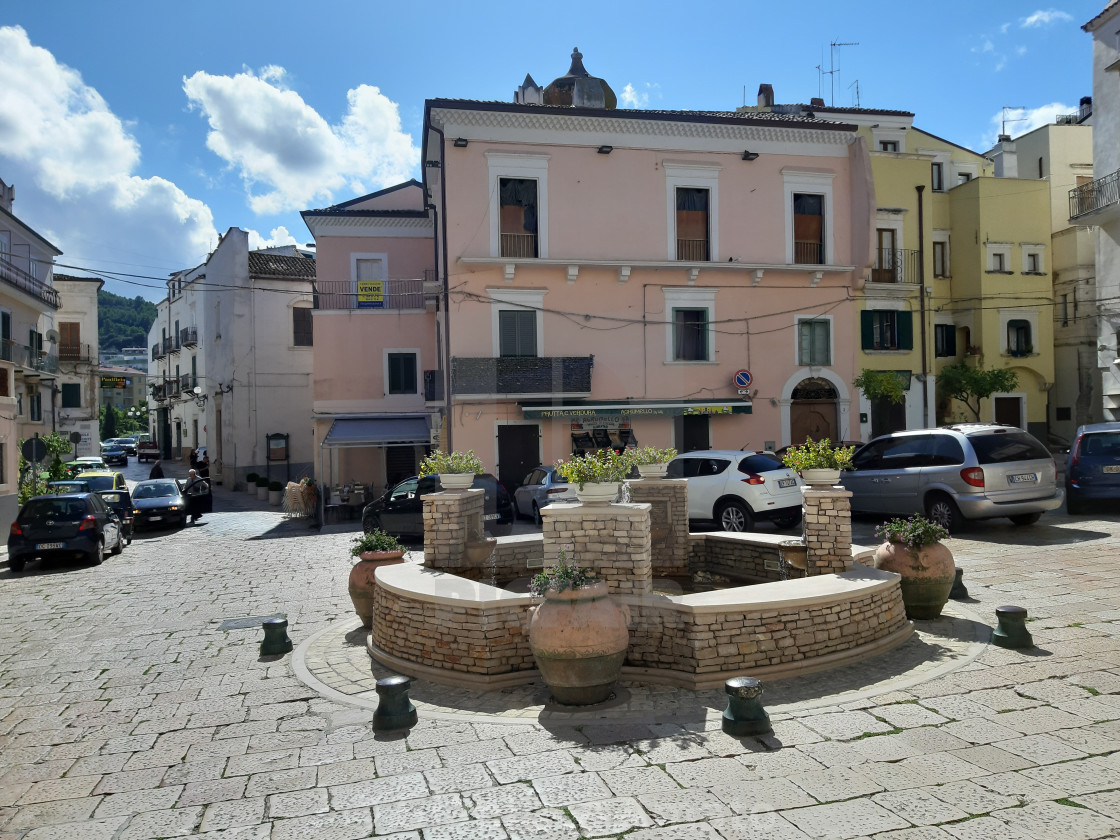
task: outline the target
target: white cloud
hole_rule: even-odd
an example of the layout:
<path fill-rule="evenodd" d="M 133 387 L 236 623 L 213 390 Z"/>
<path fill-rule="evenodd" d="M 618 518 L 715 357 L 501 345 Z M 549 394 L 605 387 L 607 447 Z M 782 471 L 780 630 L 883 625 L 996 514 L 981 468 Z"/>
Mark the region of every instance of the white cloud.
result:
<path fill-rule="evenodd" d="M 1073 17 L 1069 14 L 1063 11 L 1050 8 L 1046 10 L 1037 10 L 1030 15 L 1020 20 L 1020 26 L 1024 28 L 1038 28 L 1046 26 L 1059 22 L 1069 22 L 1073 21 Z"/>
<path fill-rule="evenodd" d="M 285 226 L 281 225 L 271 230 L 267 240 L 257 230 L 248 229 L 248 246 L 250 250 L 275 247 L 286 245 L 297 245 L 301 244 L 289 232 Z"/>
<path fill-rule="evenodd" d="M 419 152 L 410 135 L 403 133 L 397 104 L 385 97 L 376 86 L 362 85 L 347 93 L 348 109 L 340 124 L 332 126 L 295 92 L 284 87 L 285 70 L 271 65 L 256 73 L 248 69 L 234 76 L 216 76 L 200 71 L 184 79 L 183 88 L 192 106 L 204 114 L 210 125 L 207 147 L 237 170 L 245 184 L 251 208 L 260 215 L 330 203 L 336 191 L 363 192 L 408 180 L 419 161 Z"/>
<path fill-rule="evenodd" d="M 1025 55 L 1028 51 L 1027 47 L 1023 45 L 1018 45 L 1015 50 L 1016 55 L 1019 56 Z"/>
<path fill-rule="evenodd" d="M 1014 137 L 1023 135 L 1041 126 L 1053 123 L 1058 115 L 1074 113 L 1078 108 L 1058 102 L 1054 102 L 1033 108 L 1021 109 L 1008 109 L 1006 116 L 1007 133 Z M 991 148 L 996 143 L 1004 125 L 1004 114 L 1002 110 L 991 117 L 991 129 L 984 136 L 982 141 L 985 149 Z"/>
<path fill-rule="evenodd" d="M 651 97 L 659 99 L 661 95 L 659 84 L 646 82 L 641 89 L 636 88 L 633 84 L 627 83 L 618 99 L 624 107 L 637 108 L 649 108 Z"/>
<path fill-rule="evenodd" d="M 17 185 L 17 214 L 65 252 L 62 262 L 99 267 L 130 265 L 134 273 L 198 263 L 216 240 L 212 214 L 208 206 L 161 177 L 144 178 L 133 174 L 140 161 L 139 144 L 96 90 L 86 85 L 77 71 L 58 62 L 48 50 L 32 45 L 22 27 L 0 27 L 0 159 L 4 180 Z"/>

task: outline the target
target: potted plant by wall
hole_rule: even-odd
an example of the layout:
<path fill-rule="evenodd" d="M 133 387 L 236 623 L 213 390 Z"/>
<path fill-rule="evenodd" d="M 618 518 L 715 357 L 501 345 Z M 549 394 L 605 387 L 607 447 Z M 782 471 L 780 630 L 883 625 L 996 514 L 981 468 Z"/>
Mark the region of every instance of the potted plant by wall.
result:
<path fill-rule="evenodd" d="M 246 475 L 246 491 L 250 493 L 256 493 L 256 487 L 258 476 L 256 472 L 251 472 Z"/>
<path fill-rule="evenodd" d="M 955 566 L 952 552 L 941 542 L 949 537 L 946 529 L 921 515 L 916 514 L 908 518 L 895 518 L 878 527 L 874 534 L 885 541 L 874 553 L 874 567 L 898 573 L 901 577 L 902 596 L 908 619 L 937 619 L 947 601 L 955 577 Z"/>
<path fill-rule="evenodd" d="M 482 463 L 472 450 L 447 452 L 436 450 L 427 455 L 420 463 L 420 475 L 438 475 L 443 489 L 447 491 L 465 490 L 471 487 L 476 474 L 483 472 Z"/>
<path fill-rule="evenodd" d="M 668 463 L 679 454 L 675 448 L 667 448 L 663 449 L 650 446 L 646 446 L 627 451 L 632 463 L 636 466 L 639 473 L 643 478 L 660 478 L 665 477 Z"/>
<path fill-rule="evenodd" d="M 376 568 L 401 562 L 407 550 L 399 543 L 396 537 L 380 529 L 376 529 L 369 533 L 364 533 L 352 540 L 351 555 L 358 560 L 351 570 L 348 581 L 348 590 L 357 614 L 367 629 L 372 627 L 373 604 Z"/>
<path fill-rule="evenodd" d="M 557 462 L 557 471 L 565 480 L 574 485 L 576 494 L 580 501 L 585 504 L 608 504 L 617 498 L 620 486 L 630 472 L 632 464 L 629 454 L 619 454 L 611 448 L 576 456 L 570 459 Z"/>
<path fill-rule="evenodd" d="M 589 705 L 607 700 L 620 672 L 629 643 L 628 627 L 630 615 L 627 607 L 616 603 L 610 596 L 605 582 L 595 578 L 591 570 L 580 567 L 568 559 L 566 550 L 561 548 L 556 565 L 535 575 L 530 584 L 530 593 L 544 600 L 530 610 L 529 644 L 543 679 L 557 702 L 572 705 Z"/>
<path fill-rule="evenodd" d="M 268 501 L 270 505 L 278 506 L 282 501 L 284 486 L 280 481 L 273 481 L 268 484 Z"/>
<path fill-rule="evenodd" d="M 258 500 L 267 501 L 268 495 L 268 490 L 269 482 L 266 476 L 258 476 L 256 480 L 256 491 Z"/>
<path fill-rule="evenodd" d="M 783 464 L 799 472 L 807 485 L 836 485 L 839 481 L 840 471 L 852 469 L 852 457 L 855 447 L 833 447 L 829 438 L 823 438 L 817 441 L 807 438 L 804 444 L 791 446 L 783 457 Z"/>

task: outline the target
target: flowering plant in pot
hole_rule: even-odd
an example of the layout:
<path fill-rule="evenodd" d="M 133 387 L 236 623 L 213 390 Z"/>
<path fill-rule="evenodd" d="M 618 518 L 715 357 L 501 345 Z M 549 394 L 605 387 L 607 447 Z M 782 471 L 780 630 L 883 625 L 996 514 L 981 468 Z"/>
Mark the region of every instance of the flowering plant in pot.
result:
<path fill-rule="evenodd" d="M 435 450 L 427 455 L 420 463 L 419 472 L 420 476 L 431 475 L 438 475 L 444 490 L 467 489 L 473 483 L 475 474 L 483 472 L 483 465 L 473 450 L 445 452 L 441 450 Z"/>
<path fill-rule="evenodd" d="M 569 561 L 566 548 L 560 549 L 556 564 L 533 577 L 529 590 L 544 601 L 530 610 L 529 643 L 543 679 L 557 702 L 574 705 L 589 705 L 607 700 L 619 674 L 628 646 L 629 608 L 617 604 L 609 596 L 606 583 L 595 577 L 592 571 Z"/>
<path fill-rule="evenodd" d="M 944 527 L 916 513 L 908 518 L 895 518 L 876 528 L 875 535 L 886 541 L 876 550 L 873 563 L 876 568 L 898 573 L 901 577 L 902 596 L 908 619 L 931 619 L 938 618 L 947 600 L 955 578 L 955 565 L 951 551 L 941 542 L 950 536 Z"/>
<path fill-rule="evenodd" d="M 633 464 L 629 454 L 622 455 L 610 448 L 577 456 L 567 460 L 558 460 L 556 468 L 558 473 L 571 484 L 577 485 L 577 496 L 585 503 L 609 503 L 617 497 L 619 486 L 629 474 Z"/>
<path fill-rule="evenodd" d="M 374 593 L 376 585 L 376 570 L 382 566 L 400 563 L 406 551 L 396 537 L 378 528 L 371 532 L 362 534 L 352 540 L 351 555 L 359 560 L 351 570 L 348 581 L 348 590 L 356 612 L 366 629 L 372 627 Z"/>
<path fill-rule="evenodd" d="M 676 448 L 658 448 L 650 446 L 646 446 L 627 451 L 633 465 L 637 467 L 639 473 L 644 477 L 663 477 L 666 473 L 668 463 L 678 455 Z"/>
<path fill-rule="evenodd" d="M 782 461 L 784 465 L 799 472 L 806 483 L 835 485 L 839 480 L 839 472 L 853 469 L 852 458 L 855 447 L 833 446 L 829 438 L 823 438 L 818 441 L 807 438 L 804 444 L 791 446 L 783 456 Z"/>
<path fill-rule="evenodd" d="M 371 532 L 362 534 L 352 540 L 351 555 L 363 559 L 378 559 L 370 557 L 362 557 L 367 554 L 378 553 L 399 552 L 403 554 L 405 550 L 396 536 L 390 534 L 380 529 L 376 529 Z"/>

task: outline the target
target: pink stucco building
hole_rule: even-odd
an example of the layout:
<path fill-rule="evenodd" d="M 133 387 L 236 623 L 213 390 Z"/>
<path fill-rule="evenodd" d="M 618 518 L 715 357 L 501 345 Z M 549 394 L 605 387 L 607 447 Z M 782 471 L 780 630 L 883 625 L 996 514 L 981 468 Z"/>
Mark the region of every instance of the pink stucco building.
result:
<path fill-rule="evenodd" d="M 376 447 L 376 437 L 405 436 L 405 418 L 423 419 L 431 434 L 456 449 L 473 449 L 511 490 L 532 467 L 587 448 L 636 442 L 681 449 L 779 447 L 808 434 L 851 438 L 859 424 L 850 411 L 857 320 L 852 294 L 872 262 L 873 189 L 867 149 L 852 126 L 803 115 L 618 110 L 608 84 L 587 74 L 577 51 L 569 72 L 542 90 L 528 77 L 511 103 L 437 99 L 426 102 L 423 144 L 423 186 L 414 182 L 306 216 L 318 244 L 320 300 L 315 326 L 316 414 L 340 434 L 340 418 L 372 446 L 351 461 L 363 474 L 350 476 L 340 460 L 333 480 L 385 480 L 389 448 Z M 417 353 L 415 393 L 393 394 L 390 358 L 402 350 Z M 416 305 L 363 306 L 363 291 L 376 276 Z M 334 309 L 323 291 L 329 280 L 355 303 Z M 421 445 L 419 421 L 412 437 L 383 444 Z"/>

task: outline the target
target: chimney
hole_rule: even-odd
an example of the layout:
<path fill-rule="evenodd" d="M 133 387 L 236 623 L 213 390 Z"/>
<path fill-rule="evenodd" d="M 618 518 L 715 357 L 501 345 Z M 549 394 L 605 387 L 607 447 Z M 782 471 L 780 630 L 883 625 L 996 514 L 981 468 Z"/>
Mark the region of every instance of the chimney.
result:
<path fill-rule="evenodd" d="M 825 103 L 822 97 L 812 97 L 810 103 L 811 107 L 825 107 Z"/>
<path fill-rule="evenodd" d="M 1000 134 L 992 158 L 994 162 L 995 178 L 1018 178 L 1016 145 L 1009 135 Z"/>
<path fill-rule="evenodd" d="M 759 86 L 757 101 L 758 107 L 772 107 L 775 101 L 773 85 L 764 83 Z"/>

